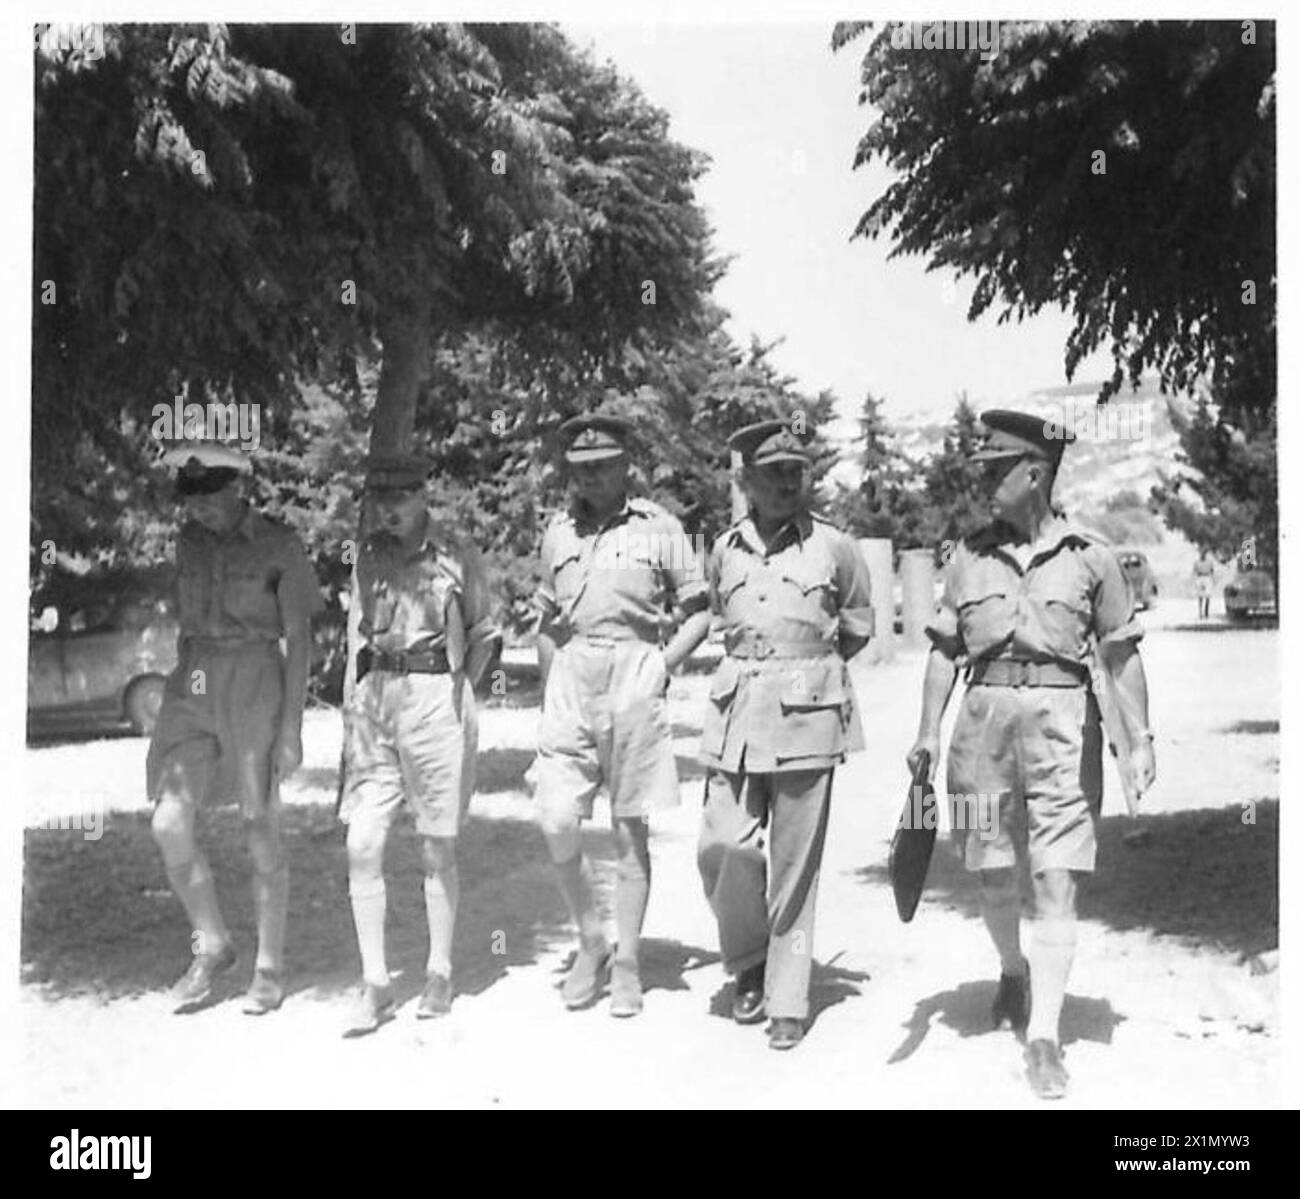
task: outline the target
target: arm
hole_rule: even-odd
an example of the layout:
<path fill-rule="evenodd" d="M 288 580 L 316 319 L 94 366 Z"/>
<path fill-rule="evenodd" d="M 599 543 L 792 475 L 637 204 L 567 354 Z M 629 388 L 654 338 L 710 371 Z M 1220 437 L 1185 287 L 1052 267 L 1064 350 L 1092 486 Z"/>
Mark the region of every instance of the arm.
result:
<path fill-rule="evenodd" d="M 933 644 L 927 659 L 917 737 L 906 758 L 909 771 L 914 772 L 923 752 L 928 753 L 932 768 L 939 761 L 940 733 L 942 719 L 956 682 L 959 660 L 966 652 L 958 617 L 961 558 L 955 557 L 946 570 L 942 596 L 933 618 L 924 630 Z"/>
<path fill-rule="evenodd" d="M 1116 556 L 1108 547 L 1096 544 L 1090 553 L 1096 580 L 1093 593 L 1093 633 L 1096 638 L 1098 663 L 1106 676 L 1106 682 L 1132 746 L 1130 762 L 1135 790 L 1140 795 L 1149 789 L 1155 779 L 1155 761 L 1149 726 L 1147 683 L 1137 644 L 1144 633 L 1135 616 L 1133 599 Z"/>
<path fill-rule="evenodd" d="M 287 559 L 282 566 L 277 591 L 286 650 L 280 727 L 276 742 L 274 762 L 278 777 L 284 778 L 296 770 L 302 759 L 301 734 L 302 716 L 306 701 L 312 649 L 311 620 L 323 607 L 314 572 L 300 543 L 295 537 L 288 548 Z"/>
<path fill-rule="evenodd" d="M 687 659 L 708 635 L 710 626 L 710 615 L 706 607 L 689 615 L 678 628 L 663 652 L 667 670 L 671 674 Z"/>
<path fill-rule="evenodd" d="M 1144 667 L 1136 644 L 1130 640 L 1103 642 L 1099 648 L 1099 660 L 1106 673 L 1116 704 L 1133 748 L 1131 762 L 1136 790 L 1140 795 L 1149 790 L 1155 780 L 1156 770 L 1152 737 L 1149 727 L 1148 690 Z"/>
<path fill-rule="evenodd" d="M 466 674 L 472 688 L 479 689 L 488 671 L 500 656 L 502 645 L 502 634 L 493 615 L 491 596 L 485 560 L 475 547 L 465 546 L 463 564 L 464 576 L 463 609 L 466 626 Z"/>
<path fill-rule="evenodd" d="M 836 574 L 835 580 L 839 601 L 839 646 L 841 655 L 847 662 L 866 646 L 874 632 L 875 615 L 872 604 L 870 576 L 864 559 L 858 547 L 849 536 L 842 534 L 837 540 L 835 548 Z"/>
<path fill-rule="evenodd" d="M 936 764 L 939 758 L 941 722 L 955 684 L 957 675 L 957 662 L 936 645 L 928 655 L 923 685 L 921 712 L 916 740 L 906 757 L 909 771 L 915 771 L 921 753 L 928 753 L 930 762 Z"/>
<path fill-rule="evenodd" d="M 679 521 L 670 517 L 669 526 L 671 537 L 667 543 L 676 548 L 671 560 L 663 569 L 667 582 L 683 613 L 683 619 L 662 652 L 669 675 L 679 668 L 708 635 L 710 626 L 710 590 L 704 554 L 696 552 Z"/>

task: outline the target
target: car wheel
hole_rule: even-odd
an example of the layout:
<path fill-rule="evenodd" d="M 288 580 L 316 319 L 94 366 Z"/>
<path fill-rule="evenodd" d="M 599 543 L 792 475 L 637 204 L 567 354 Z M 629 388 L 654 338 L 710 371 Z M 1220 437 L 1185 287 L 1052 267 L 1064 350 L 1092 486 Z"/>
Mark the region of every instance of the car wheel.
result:
<path fill-rule="evenodd" d="M 135 732 L 142 735 L 149 735 L 153 732 L 163 700 L 165 685 L 165 679 L 160 675 L 146 675 L 133 680 L 127 687 L 124 698 L 125 716 Z"/>

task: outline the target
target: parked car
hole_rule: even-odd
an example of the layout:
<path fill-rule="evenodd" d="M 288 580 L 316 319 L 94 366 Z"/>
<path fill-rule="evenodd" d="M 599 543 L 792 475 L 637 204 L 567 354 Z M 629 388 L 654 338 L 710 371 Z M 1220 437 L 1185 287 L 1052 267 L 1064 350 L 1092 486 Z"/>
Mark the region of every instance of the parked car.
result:
<path fill-rule="evenodd" d="M 1242 567 L 1238 566 L 1223 588 L 1223 597 L 1225 613 L 1230 620 L 1239 621 L 1263 617 L 1277 617 L 1277 601 L 1275 584 L 1271 572 L 1260 566 Z"/>
<path fill-rule="evenodd" d="M 1133 595 L 1135 605 L 1138 610 L 1145 610 L 1154 606 L 1158 591 L 1158 586 L 1151 566 L 1145 554 L 1139 550 L 1124 548 L 1117 550 L 1118 558 Z"/>
<path fill-rule="evenodd" d="M 126 722 L 138 733 L 152 733 L 162 701 L 165 678 L 175 668 L 178 627 L 170 602 L 151 595 L 111 594 L 87 600 L 43 605 L 33 617 L 29 634 L 28 688 L 28 718 L 56 712 Z"/>

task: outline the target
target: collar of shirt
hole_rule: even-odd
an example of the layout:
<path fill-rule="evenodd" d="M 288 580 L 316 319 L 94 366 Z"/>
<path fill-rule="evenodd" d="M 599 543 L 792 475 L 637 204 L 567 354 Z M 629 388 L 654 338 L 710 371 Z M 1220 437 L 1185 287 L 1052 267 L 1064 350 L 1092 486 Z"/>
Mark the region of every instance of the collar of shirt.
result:
<path fill-rule="evenodd" d="M 798 513 L 779 529 L 771 541 L 770 548 L 764 541 L 758 531 L 751 512 L 735 525 L 732 534 L 733 541 L 740 540 L 753 552 L 761 556 L 778 552 L 796 539 L 801 546 L 812 533 L 812 515 L 807 512 Z"/>
<path fill-rule="evenodd" d="M 1002 522 L 995 522 L 987 527 L 979 538 L 976 548 L 982 551 L 993 551 L 1014 565 L 1019 573 L 1025 573 L 1041 561 L 1051 556 L 1067 541 L 1076 540 L 1087 542 L 1093 539 L 1059 511 L 1054 511 L 1051 518 L 1042 526 L 1031 547 L 1016 546 L 1013 531 Z"/>
<path fill-rule="evenodd" d="M 576 499 L 570 506 L 569 513 L 576 531 L 580 534 L 601 533 L 635 516 L 646 516 L 646 511 L 630 496 L 625 496 L 621 507 L 602 523 L 598 525 Z"/>
<path fill-rule="evenodd" d="M 227 544 L 238 538 L 248 542 L 255 540 L 265 523 L 262 517 L 250 506 L 245 503 L 242 515 L 232 530 L 227 533 L 217 533 L 196 521 L 189 522 L 189 534 L 218 544 Z"/>

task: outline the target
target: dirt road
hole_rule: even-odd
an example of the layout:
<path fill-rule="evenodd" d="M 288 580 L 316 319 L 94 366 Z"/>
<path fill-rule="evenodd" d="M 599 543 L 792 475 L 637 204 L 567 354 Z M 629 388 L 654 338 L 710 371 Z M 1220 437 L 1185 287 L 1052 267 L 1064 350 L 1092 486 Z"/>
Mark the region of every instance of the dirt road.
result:
<path fill-rule="evenodd" d="M 942 843 L 915 923 L 899 924 L 884 874 L 885 847 L 906 783 L 902 757 L 913 732 L 923 659 L 918 651 L 900 651 L 889 665 L 854 668 L 869 746 L 838 773 L 818 915 L 813 1029 L 795 1053 L 770 1053 L 761 1029 L 737 1027 L 724 1016 L 729 997 L 693 861 L 703 776 L 694 761 L 704 678 L 675 679 L 672 695 L 684 805 L 654 822 L 654 880 L 645 951 L 646 1013 L 635 1021 L 612 1021 L 605 1007 L 567 1014 L 554 991 L 572 943 L 522 785 L 536 730 L 536 710 L 489 709 L 483 716 L 482 782 L 462 844 L 462 916 L 454 952 L 459 995 L 447 1021 L 417 1024 L 413 1015 L 424 953 L 417 846 L 405 827 L 390 846 L 390 954 L 407 1001 L 396 1019 L 367 1040 L 342 1041 L 339 1020 L 358 967 L 347 907 L 343 838 L 330 817 L 339 728 L 328 712 L 309 716 L 306 762 L 287 796 L 294 877 L 290 937 L 293 992 L 278 1015 L 253 1021 L 228 1001 L 186 1018 L 166 1014 L 160 992 L 185 965 L 188 937 L 151 845 L 140 789 L 145 743 L 132 737 L 30 750 L 23 948 L 22 1055 L 8 1098 L 28 1106 L 508 1106 L 580 1104 L 670 1106 L 1029 1106 L 1021 1048 L 1011 1033 L 986 1030 L 997 970 L 967 879 Z M 1276 921 L 1279 671 L 1277 632 L 1191 629 L 1179 604 L 1155 614 L 1145 647 L 1161 780 L 1137 822 L 1126 817 L 1112 777 L 1102 829 L 1102 867 L 1084 893 L 1080 952 L 1065 1010 L 1064 1039 L 1073 1086 L 1065 1107 L 1255 1107 L 1276 1103 Z M 230 922 L 249 944 L 248 865 L 232 815 L 217 812 L 208 823 Z M 41 825 L 98 804 L 108 811 L 101 839 Z M 613 854 L 601 807 L 587 843 L 607 884 Z"/>

